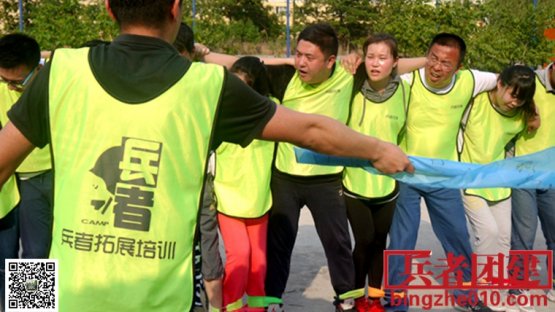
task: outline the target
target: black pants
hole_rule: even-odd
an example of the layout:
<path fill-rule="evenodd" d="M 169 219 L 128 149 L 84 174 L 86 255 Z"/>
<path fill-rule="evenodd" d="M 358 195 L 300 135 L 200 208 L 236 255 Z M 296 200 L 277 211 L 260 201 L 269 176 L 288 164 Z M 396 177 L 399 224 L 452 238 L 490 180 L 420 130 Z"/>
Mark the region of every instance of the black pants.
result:
<path fill-rule="evenodd" d="M 269 217 L 267 255 L 267 272 L 265 288 L 267 296 L 281 298 L 285 290 L 290 268 L 291 256 L 296 238 L 301 208 L 305 205 L 310 209 L 318 235 L 322 243 L 328 264 L 332 285 L 337 296 L 354 289 L 354 266 L 351 254 L 351 243 L 348 228 L 348 223 L 340 176 L 320 182 L 314 179 L 309 182 L 298 182 L 287 179 L 274 174 L 271 181 L 273 204 Z"/>
<path fill-rule="evenodd" d="M 27 259 L 43 259 L 48 258 L 52 239 L 53 209 L 53 171 L 49 170 L 31 178 L 20 181 L 19 188 L 21 197 L 21 201 L 19 207 L 19 214 L 20 234 L 22 249 L 22 258 Z"/>
<path fill-rule="evenodd" d="M 4 311 L 5 289 L 6 286 L 4 282 L 5 278 L 5 269 L 4 265 L 6 259 L 18 259 L 19 243 L 19 228 L 18 224 L 19 214 L 19 209 L 16 205 L 7 215 L 0 219 L 0 301 L 0 311 Z"/>
<path fill-rule="evenodd" d="M 353 257 L 355 268 L 355 288 L 361 288 L 365 287 L 367 276 L 369 287 L 380 289 L 382 284 L 383 270 L 383 254 L 386 247 L 386 241 L 392 220 L 396 202 L 397 201 L 393 200 L 383 203 L 374 203 L 364 200 L 345 196 L 348 215 L 355 240 L 355 247 L 353 253 Z"/>

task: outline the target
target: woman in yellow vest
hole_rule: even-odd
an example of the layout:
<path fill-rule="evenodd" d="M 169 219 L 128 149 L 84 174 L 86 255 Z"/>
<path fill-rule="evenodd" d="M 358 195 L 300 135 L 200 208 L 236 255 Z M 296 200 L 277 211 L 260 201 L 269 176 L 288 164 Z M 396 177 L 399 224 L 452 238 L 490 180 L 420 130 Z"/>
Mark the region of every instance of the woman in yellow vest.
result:
<path fill-rule="evenodd" d="M 466 162 L 483 164 L 504 159 L 506 153 L 505 149 L 508 144 L 526 129 L 528 118 L 535 116 L 534 100 L 533 99 L 536 86 L 534 72 L 528 67 L 521 65 L 514 65 L 504 69 L 498 78 L 497 86 L 492 90 L 478 94 L 470 104 L 461 124 L 462 137 L 461 156 L 461 161 Z M 473 249 L 478 258 L 479 263 L 487 263 L 486 255 L 495 256 L 501 253 L 504 257 L 503 271 L 499 272 L 498 267 L 494 265 L 492 274 L 482 277 L 486 282 L 501 286 L 506 284 L 507 275 L 506 266 L 511 243 L 511 190 L 507 188 L 485 188 L 483 189 L 465 189 L 463 196 L 465 212 L 474 233 Z M 505 311 L 505 307 L 501 306 L 504 301 L 501 299 L 499 309 L 491 303 L 489 307 L 495 311 Z"/>
<path fill-rule="evenodd" d="M 223 305 L 227 311 L 244 311 L 243 302 L 243 295 L 247 293 L 247 305 L 249 311 L 264 311 L 264 300 L 265 292 L 264 285 L 266 273 L 266 256 L 268 213 L 272 203 L 270 188 L 271 165 L 274 151 L 274 142 L 255 140 L 246 149 L 236 144 L 228 143 L 222 143 L 216 151 L 216 165 L 214 185 L 218 212 L 218 222 L 224 243 L 226 256 L 224 281 L 223 282 Z M 270 88 L 265 66 L 257 57 L 246 56 L 238 59 L 229 70 L 262 95 L 269 96 Z"/>
<path fill-rule="evenodd" d="M 383 252 L 386 247 L 386 240 L 393 215 L 399 188 L 393 178 L 371 174 L 360 168 L 346 168 L 344 172 L 343 183 L 348 215 L 355 239 L 355 248 L 353 252 L 353 258 L 355 266 L 355 289 L 364 288 L 368 278 L 368 299 L 364 297 L 356 299 L 355 304 L 357 312 L 367 311 L 376 312 L 384 311 L 379 299 L 385 294 L 381 288 L 383 270 Z M 355 75 L 351 113 L 348 125 L 353 129 L 364 134 L 378 137 L 383 140 L 397 144 L 398 136 L 404 127 L 406 114 L 405 110 L 410 92 L 410 86 L 397 75 L 398 54 L 396 39 L 386 34 L 377 34 L 369 37 L 363 45 L 364 63 L 359 66 Z"/>
<path fill-rule="evenodd" d="M 519 189 L 513 188 L 511 197 L 512 215 L 511 250 L 533 250 L 538 226 L 539 219 L 547 249 L 551 251 L 555 250 L 555 189 Z M 536 69 L 536 91 L 534 97 L 536 109 L 543 122 L 537 131 L 524 133 L 515 141 L 515 156 L 522 156 L 538 152 L 555 146 L 555 93 L 555 63 L 551 62 L 546 68 Z M 550 269 L 547 265 L 546 270 L 552 269 L 554 278 L 552 288 L 547 292 L 546 296 L 549 301 L 555 302 L 555 261 Z M 515 264 L 520 267 L 524 265 L 520 260 Z M 521 290 L 517 292 L 526 295 L 526 291 Z M 522 268 L 520 272 L 527 272 Z M 524 276 L 517 276 L 517 278 L 524 278 Z"/>

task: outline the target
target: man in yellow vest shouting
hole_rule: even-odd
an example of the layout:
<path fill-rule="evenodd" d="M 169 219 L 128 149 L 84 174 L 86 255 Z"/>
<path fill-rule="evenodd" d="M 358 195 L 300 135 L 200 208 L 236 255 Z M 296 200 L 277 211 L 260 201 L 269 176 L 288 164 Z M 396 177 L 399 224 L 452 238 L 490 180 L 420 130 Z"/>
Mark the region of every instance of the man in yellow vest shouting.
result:
<path fill-rule="evenodd" d="M 371 137 L 360 135 L 327 117 L 299 113 L 276 105 L 268 99 L 259 95 L 220 66 L 189 62 L 172 47 L 180 24 L 182 1 L 153 0 L 148 1 L 106 0 L 108 12 L 118 23 L 121 33 L 112 43 L 78 49 L 58 49 L 8 114 L 10 121 L 0 132 L 0 183 L 4 182 L 32 149 L 50 143 L 54 168 L 54 219 L 50 257 L 59 260 L 59 311 L 189 311 L 192 299 L 192 249 L 198 211 L 209 150 L 224 140 L 247 146 L 252 139 L 283 140 L 325 153 L 369 159 L 379 170 L 388 173 L 414 170 L 408 159 L 398 147 Z"/>
<path fill-rule="evenodd" d="M 336 295 L 335 305 L 337 311 L 354 311 L 354 299 L 364 296 L 364 289 L 355 290 L 354 264 L 351 252 L 351 240 L 349 232 L 347 214 L 341 183 L 343 167 L 298 164 L 295 159 L 293 145 L 288 143 L 278 143 L 276 147 L 276 153 L 272 170 L 271 187 L 273 203 L 269 214 L 267 255 L 266 294 L 273 304 L 268 310 L 282 311 L 282 297 L 285 290 L 290 271 L 291 257 L 297 234 L 300 211 L 306 205 L 312 214 L 317 232 L 325 252 L 330 273 L 331 284 Z M 335 119 L 343 124 L 347 123 L 353 80 L 352 75 L 336 63 L 338 52 L 338 39 L 334 29 L 328 24 L 314 24 L 304 28 L 298 36 L 295 57 L 295 70 L 288 78 L 281 81 L 271 81 L 272 87 L 283 91 L 283 96 L 279 99 L 283 106 L 299 112 L 321 114 Z"/>

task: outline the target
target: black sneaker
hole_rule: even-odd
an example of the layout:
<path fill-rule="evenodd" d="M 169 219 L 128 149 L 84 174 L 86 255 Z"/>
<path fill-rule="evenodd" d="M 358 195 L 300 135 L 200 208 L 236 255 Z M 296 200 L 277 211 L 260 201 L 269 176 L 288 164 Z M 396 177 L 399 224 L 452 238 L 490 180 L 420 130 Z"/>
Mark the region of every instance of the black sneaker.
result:
<path fill-rule="evenodd" d="M 493 312 L 493 310 L 492 310 L 485 305 L 482 301 L 478 301 L 476 305 L 472 305 L 469 303 L 466 304 L 466 306 L 457 306 L 454 308 L 460 311 L 475 312 Z"/>

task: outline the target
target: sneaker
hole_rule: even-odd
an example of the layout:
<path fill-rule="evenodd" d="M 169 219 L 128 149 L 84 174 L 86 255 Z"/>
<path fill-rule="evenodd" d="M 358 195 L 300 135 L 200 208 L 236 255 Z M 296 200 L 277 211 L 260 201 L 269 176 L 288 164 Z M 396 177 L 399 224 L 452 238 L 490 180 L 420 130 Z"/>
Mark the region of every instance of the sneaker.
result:
<path fill-rule="evenodd" d="M 554 302 L 555 302 L 555 289 L 550 289 L 547 293 L 546 295 L 548 300 Z"/>
<path fill-rule="evenodd" d="M 476 305 L 474 305 L 474 306 L 469 303 L 466 304 L 466 306 L 455 306 L 455 309 L 460 311 L 475 312 L 492 312 L 493 310 L 486 306 L 482 301 L 478 301 Z"/>
<path fill-rule="evenodd" d="M 510 307 L 506 305 L 508 292 L 506 290 L 498 289 L 490 289 L 486 290 L 487 294 L 487 298 L 496 298 L 497 295 L 498 300 L 494 300 L 498 303 L 495 306 L 494 304 L 490 302 L 491 303 L 487 306 L 493 311 L 500 312 L 520 312 L 520 310 L 516 307 Z"/>
<path fill-rule="evenodd" d="M 370 298 L 366 301 L 369 303 L 367 312 L 385 312 L 385 308 L 382 305 L 380 299 L 372 299 Z"/>
<path fill-rule="evenodd" d="M 335 312 L 357 312 L 356 308 L 355 307 L 355 301 L 352 297 L 348 299 L 340 300 L 335 299 L 337 300 L 334 303 L 334 304 L 336 308 Z"/>
<path fill-rule="evenodd" d="M 370 308 L 369 302 L 367 298 L 363 296 L 364 297 L 362 297 L 355 299 L 355 310 L 358 312 L 368 312 Z"/>
<path fill-rule="evenodd" d="M 266 309 L 267 312 L 285 312 L 284 307 L 283 309 L 283 304 L 269 304 L 267 308 Z"/>
<path fill-rule="evenodd" d="M 514 296 L 516 300 L 510 300 L 513 302 L 519 302 L 518 297 L 520 296 L 524 296 L 528 298 L 528 300 L 520 300 L 520 302 L 527 302 L 527 304 L 523 305 L 514 306 L 513 308 L 518 308 L 519 311 L 526 312 L 536 312 L 535 308 L 531 306 L 528 302 L 531 297 L 530 293 L 528 290 L 524 289 L 512 289 L 508 291 L 508 292 L 510 296 Z"/>

